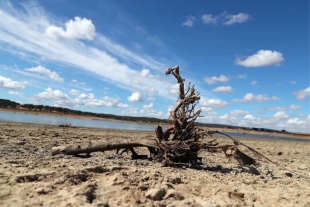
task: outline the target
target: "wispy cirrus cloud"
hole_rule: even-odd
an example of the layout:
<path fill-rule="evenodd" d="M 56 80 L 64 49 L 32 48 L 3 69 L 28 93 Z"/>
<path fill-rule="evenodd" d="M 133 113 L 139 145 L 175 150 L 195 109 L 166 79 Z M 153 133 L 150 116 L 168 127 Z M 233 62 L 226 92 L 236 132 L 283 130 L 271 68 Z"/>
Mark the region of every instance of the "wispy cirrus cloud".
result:
<path fill-rule="evenodd" d="M 241 13 L 237 13 L 239 14 L 231 15 L 229 14 L 225 15 L 225 17 L 226 21 L 222 24 L 227 25 L 231 25 L 239 23 L 239 24 L 242 23 L 247 22 L 250 18 L 251 16 L 249 14 Z"/>
<path fill-rule="evenodd" d="M 137 69 L 128 65 L 139 65 L 139 68 L 147 67 L 151 70 L 161 70 L 168 67 L 164 63 L 158 62 L 146 55 L 139 55 L 120 45 L 114 42 L 103 35 L 95 32 L 95 28 L 89 27 L 91 24 L 96 25 L 91 20 L 83 18 L 77 18 L 70 20 L 64 25 L 58 25 L 54 22 L 60 22 L 48 16 L 44 10 L 37 4 L 22 4 L 24 10 L 19 9 L 13 5 L 7 2 L 1 2 L 0 13 L 0 45 L 3 50 L 8 50 L 14 48 L 16 50 L 22 51 L 31 58 L 40 57 L 47 61 L 64 65 L 69 68 L 77 69 L 91 73 L 102 79 L 119 87 L 132 91 L 143 91 L 152 87 L 164 89 L 159 91 L 159 95 L 163 97 L 168 97 L 168 88 L 171 84 L 164 78 L 155 78 L 149 75 L 141 79 L 139 84 L 132 85 L 131 80 L 136 77 Z M 95 43 L 97 47 L 93 46 L 81 41 L 81 37 Z M 82 25 L 81 29 L 77 24 Z M 53 28 L 52 31 L 47 28 Z"/>
<path fill-rule="evenodd" d="M 208 14 L 203 14 L 201 17 L 201 19 L 204 24 L 216 24 L 220 23 L 227 26 L 227 25 L 231 25 L 243 23 L 248 21 L 251 19 L 251 15 L 244 13 L 233 14 L 229 14 L 229 13 L 225 11 L 218 15 Z"/>
<path fill-rule="evenodd" d="M 23 98 L 24 97 L 25 97 L 23 93 L 18 92 L 14 91 L 9 91 L 8 93 L 9 95 L 13 95 L 18 96 Z"/>
<path fill-rule="evenodd" d="M 54 71 L 52 71 L 46 68 L 41 66 L 40 64 L 39 66 L 30 68 L 27 68 L 24 70 L 37 73 L 46 75 L 47 76 L 51 79 L 57 81 L 62 82 L 65 80 L 59 76 L 59 74 Z"/>
<path fill-rule="evenodd" d="M 194 16 L 188 16 L 187 18 L 186 16 L 186 20 L 182 23 L 182 26 L 192 27 L 193 26 L 196 19 Z"/>

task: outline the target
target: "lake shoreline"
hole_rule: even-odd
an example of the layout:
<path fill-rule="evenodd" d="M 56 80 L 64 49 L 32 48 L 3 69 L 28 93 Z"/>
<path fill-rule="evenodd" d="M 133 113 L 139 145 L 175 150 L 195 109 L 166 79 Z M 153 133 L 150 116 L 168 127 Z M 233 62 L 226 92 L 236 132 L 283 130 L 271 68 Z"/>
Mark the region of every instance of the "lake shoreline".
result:
<path fill-rule="evenodd" d="M 126 121 L 114 119 L 104 118 L 100 118 L 89 116 L 74 115 L 66 114 L 53 113 L 43 112 L 34 111 L 22 110 L 6 109 L 0 108 L 0 111 L 24 114 L 41 115 L 49 116 L 54 117 L 60 117 L 78 119 L 92 120 L 96 121 L 126 123 L 147 125 L 148 126 L 154 126 L 154 130 L 155 132 L 155 127 L 159 124 L 164 127 L 168 126 L 168 124 L 166 123 L 146 122 L 142 122 Z M 224 133 L 227 132 L 243 134 L 256 135 L 266 136 L 279 137 L 279 136 L 291 138 L 295 138 L 308 139 L 310 140 L 310 134 L 304 133 L 297 133 L 291 132 L 287 133 L 277 132 L 265 132 L 252 130 L 238 129 L 225 128 L 207 127 L 200 127 L 202 128 L 211 131 L 215 131 L 217 130 Z M 90 127 L 93 128 L 99 128 L 97 127 Z M 66 124 L 70 124 L 72 123 L 68 123 Z"/>

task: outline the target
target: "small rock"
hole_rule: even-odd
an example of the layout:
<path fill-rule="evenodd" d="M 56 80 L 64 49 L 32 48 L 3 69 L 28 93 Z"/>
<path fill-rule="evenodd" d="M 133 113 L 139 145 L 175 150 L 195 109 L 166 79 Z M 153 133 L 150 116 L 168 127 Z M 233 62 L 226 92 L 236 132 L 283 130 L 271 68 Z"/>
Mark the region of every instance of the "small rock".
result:
<path fill-rule="evenodd" d="M 147 190 L 148 189 L 148 185 L 144 183 L 139 183 L 138 188 L 139 189 L 143 191 Z"/>
<path fill-rule="evenodd" d="M 241 200 L 244 199 L 244 193 L 236 192 L 229 192 L 228 196 L 231 198 L 233 197 L 237 198 Z"/>
<path fill-rule="evenodd" d="M 283 154 L 280 150 L 280 153 L 279 151 L 277 155 L 279 155 L 279 156 Z"/>
<path fill-rule="evenodd" d="M 46 189 L 44 189 L 43 187 L 41 188 L 36 189 L 36 191 L 39 195 L 43 195 L 47 194 L 52 190 Z"/>
<path fill-rule="evenodd" d="M 24 141 L 18 141 L 17 140 L 16 145 L 25 145 L 27 143 Z"/>
<path fill-rule="evenodd" d="M 61 176 L 61 177 L 56 179 L 54 182 L 54 184 L 62 184 L 66 181 L 66 177 L 65 176 Z"/>
<path fill-rule="evenodd" d="M 155 201 L 158 200 L 162 200 L 162 199 L 165 195 L 166 194 L 166 190 L 163 188 L 156 188 L 152 189 L 146 192 L 146 198 L 150 198 L 150 199 Z"/>
<path fill-rule="evenodd" d="M 174 184 L 180 184 L 182 182 L 180 177 L 168 177 L 167 180 L 167 182 Z"/>
<path fill-rule="evenodd" d="M 287 172 L 284 174 L 288 177 L 292 177 L 293 176 L 292 173 L 288 172 Z"/>
<path fill-rule="evenodd" d="M 260 173 L 255 167 L 251 166 L 249 168 L 249 172 L 252 174 L 256 175 L 260 175 Z"/>
<path fill-rule="evenodd" d="M 164 198 L 165 199 L 173 197 L 174 199 L 179 200 L 183 200 L 184 198 L 184 196 L 180 194 L 180 193 L 173 189 L 169 189 L 166 194 Z"/>
<path fill-rule="evenodd" d="M 95 207 L 110 207 L 110 206 L 107 201 L 97 201 L 92 205 Z"/>

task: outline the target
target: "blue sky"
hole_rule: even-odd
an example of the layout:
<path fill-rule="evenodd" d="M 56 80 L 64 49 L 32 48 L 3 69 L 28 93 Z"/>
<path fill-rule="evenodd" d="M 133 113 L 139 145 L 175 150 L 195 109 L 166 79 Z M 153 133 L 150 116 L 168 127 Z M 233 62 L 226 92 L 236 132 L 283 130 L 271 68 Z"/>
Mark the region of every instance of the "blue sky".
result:
<path fill-rule="evenodd" d="M 179 65 L 183 78 L 195 84 L 202 97 L 198 106 L 204 110 L 200 122 L 283 129 L 294 131 L 310 131 L 309 37 L 309 3 L 305 1 L 215 1 L 144 1 L 140 0 L 130 1 L 114 0 L 98 1 L 57 0 L 51 1 L 0 1 L 0 97 L 24 103 L 28 103 L 61 106 L 79 110 L 125 115 L 167 118 L 170 110 L 174 107 L 177 96 L 176 80 L 171 76 L 164 75 L 167 68 Z"/>

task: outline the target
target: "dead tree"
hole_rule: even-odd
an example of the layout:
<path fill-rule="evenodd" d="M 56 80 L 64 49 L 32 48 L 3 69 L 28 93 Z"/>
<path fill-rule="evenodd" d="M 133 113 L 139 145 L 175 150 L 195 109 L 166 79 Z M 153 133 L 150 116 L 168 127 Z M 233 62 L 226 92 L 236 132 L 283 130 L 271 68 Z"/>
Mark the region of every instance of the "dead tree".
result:
<path fill-rule="evenodd" d="M 136 153 L 134 148 L 141 147 L 147 147 L 154 159 L 161 162 L 166 166 L 170 166 L 184 164 L 194 165 L 198 164 L 201 159 L 198 155 L 201 150 L 205 150 L 212 152 L 222 151 L 226 157 L 236 159 L 240 165 L 255 165 L 257 164 L 256 160 L 242 152 L 238 147 L 243 146 L 245 147 L 254 154 L 264 158 L 272 163 L 276 164 L 252 148 L 242 143 L 236 139 L 218 131 L 209 131 L 196 126 L 195 123 L 196 119 L 201 116 L 202 109 L 195 111 L 195 107 L 199 103 L 200 95 L 195 89 L 194 85 L 188 84 L 186 91 L 184 86 L 185 80 L 181 77 L 178 66 L 166 70 L 166 75 L 173 75 L 176 79 L 179 86 L 179 95 L 176 107 L 171 111 L 169 119 L 171 120 L 165 130 L 162 129 L 162 126 L 158 125 L 155 130 L 155 138 L 129 142 L 124 141 L 115 143 L 105 143 L 89 146 L 67 146 L 55 147 L 51 150 L 53 155 L 60 154 L 68 154 L 75 155 L 83 153 L 90 153 L 98 151 L 119 150 L 124 149 L 123 152 L 127 150 L 131 152 L 133 159 L 145 158 L 145 156 L 141 156 Z M 225 135 L 232 140 L 232 145 L 220 145 L 214 140 L 207 142 L 203 141 L 205 136 L 211 136 L 217 133 Z"/>

